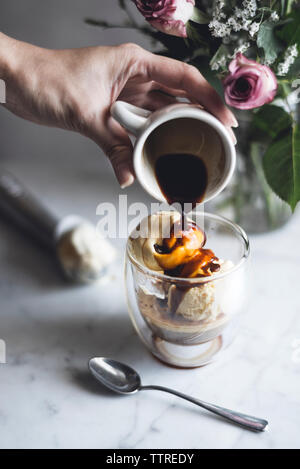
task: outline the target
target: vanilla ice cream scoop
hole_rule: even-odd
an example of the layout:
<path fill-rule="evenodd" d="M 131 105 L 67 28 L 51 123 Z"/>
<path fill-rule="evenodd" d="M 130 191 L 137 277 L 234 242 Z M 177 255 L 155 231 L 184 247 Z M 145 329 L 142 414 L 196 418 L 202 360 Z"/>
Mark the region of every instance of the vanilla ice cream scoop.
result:
<path fill-rule="evenodd" d="M 213 282 L 209 282 L 186 290 L 185 294 L 180 296 L 180 300 L 178 303 L 178 294 L 177 287 L 174 285 L 169 289 L 168 300 L 169 309 L 177 316 L 191 321 L 204 320 L 215 320 L 221 312 L 219 304 L 216 300 L 216 296 L 220 294 L 219 290 L 223 283 L 222 279 L 217 285 Z M 219 273 L 223 273 L 234 267 L 234 264 L 228 260 L 226 261 L 220 260 L 220 268 Z"/>
<path fill-rule="evenodd" d="M 130 240 L 134 255 L 138 262 L 150 269 L 156 271 L 163 273 L 164 269 L 159 263 L 157 257 L 157 252 L 154 246 L 162 245 L 164 238 L 170 236 L 171 230 L 174 223 L 180 220 L 180 216 L 179 212 L 161 211 L 144 218 L 134 231 L 131 233 Z"/>
<path fill-rule="evenodd" d="M 74 226 L 67 229 L 65 226 L 62 233 L 57 232 L 57 251 L 59 260 L 62 267 L 67 276 L 81 283 L 88 283 L 98 279 L 105 268 L 116 258 L 116 252 L 113 246 L 105 239 L 101 235 L 92 224 L 87 221 L 82 219 L 78 219 Z M 63 220 L 60 224 L 64 225 L 67 220 Z"/>

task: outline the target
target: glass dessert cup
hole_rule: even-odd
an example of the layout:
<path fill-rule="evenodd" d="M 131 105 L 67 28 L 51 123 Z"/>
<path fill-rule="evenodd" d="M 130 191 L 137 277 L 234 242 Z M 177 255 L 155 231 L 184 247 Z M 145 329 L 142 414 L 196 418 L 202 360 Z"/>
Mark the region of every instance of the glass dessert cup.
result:
<path fill-rule="evenodd" d="M 220 259 L 231 261 L 229 270 L 214 273 L 211 277 L 186 278 L 172 277 L 149 269 L 135 258 L 131 237 L 127 240 L 125 278 L 129 314 L 135 329 L 143 342 L 153 355 L 167 364 L 184 368 L 198 367 L 210 363 L 225 347 L 230 344 L 236 333 L 239 316 L 244 307 L 246 298 L 246 266 L 249 253 L 249 242 L 244 230 L 234 223 L 218 215 L 195 211 L 188 215 L 194 221 L 205 231 L 207 239 L 206 247 L 212 249 Z"/>

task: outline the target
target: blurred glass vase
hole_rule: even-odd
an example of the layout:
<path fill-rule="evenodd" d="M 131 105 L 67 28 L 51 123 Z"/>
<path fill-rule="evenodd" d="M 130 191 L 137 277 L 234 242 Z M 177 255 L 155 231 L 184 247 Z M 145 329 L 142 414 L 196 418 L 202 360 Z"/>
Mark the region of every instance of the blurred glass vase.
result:
<path fill-rule="evenodd" d="M 292 214 L 290 206 L 279 198 L 272 190 L 268 184 L 265 177 L 263 167 L 263 159 L 267 146 L 266 144 L 260 141 L 255 141 L 255 136 L 251 130 L 252 114 L 243 111 L 238 117 L 240 126 L 235 131 L 237 139 L 237 164 L 234 176 L 228 186 L 215 200 L 208 204 L 209 210 L 227 217 L 242 226 L 247 233 L 261 233 L 271 231 L 281 227 L 291 218 Z"/>

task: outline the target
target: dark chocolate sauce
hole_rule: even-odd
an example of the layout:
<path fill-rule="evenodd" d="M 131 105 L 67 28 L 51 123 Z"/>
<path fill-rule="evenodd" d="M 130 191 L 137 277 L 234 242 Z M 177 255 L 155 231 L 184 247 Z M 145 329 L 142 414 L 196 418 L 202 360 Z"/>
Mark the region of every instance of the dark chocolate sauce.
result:
<path fill-rule="evenodd" d="M 191 204 L 193 209 L 197 203 L 202 202 L 207 186 L 208 178 L 206 166 L 202 160 L 197 156 L 187 153 L 171 153 L 159 156 L 156 162 L 155 169 L 156 177 L 161 190 L 169 204 L 180 203 L 183 212 L 185 202 Z"/>

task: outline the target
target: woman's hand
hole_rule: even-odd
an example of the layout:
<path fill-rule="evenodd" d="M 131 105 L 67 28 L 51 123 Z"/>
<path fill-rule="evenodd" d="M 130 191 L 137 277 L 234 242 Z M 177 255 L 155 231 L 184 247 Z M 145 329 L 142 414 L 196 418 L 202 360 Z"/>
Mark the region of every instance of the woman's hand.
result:
<path fill-rule="evenodd" d="M 126 132 L 110 115 L 110 107 L 118 98 L 150 110 L 154 110 L 174 101 L 175 97 L 186 97 L 192 102 L 201 104 L 224 123 L 232 134 L 231 127 L 238 125 L 231 111 L 224 104 L 216 92 L 196 68 L 175 60 L 157 56 L 132 43 L 113 47 L 94 47 L 66 50 L 52 50 L 44 49 L 0 35 L 0 77 L 6 81 L 6 108 L 21 117 L 40 124 L 76 131 L 94 140 L 109 157 L 121 187 L 126 187 L 134 181 L 134 173 L 132 165 L 132 145 Z"/>

